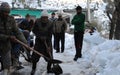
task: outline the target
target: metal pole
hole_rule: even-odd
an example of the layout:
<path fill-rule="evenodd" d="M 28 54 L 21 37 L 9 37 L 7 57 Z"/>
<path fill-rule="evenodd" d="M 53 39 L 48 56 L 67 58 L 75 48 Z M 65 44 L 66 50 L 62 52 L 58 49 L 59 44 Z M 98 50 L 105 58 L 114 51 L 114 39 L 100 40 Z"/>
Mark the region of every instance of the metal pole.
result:
<path fill-rule="evenodd" d="M 90 5 L 90 0 L 87 0 L 87 11 L 88 17 L 88 21 L 91 22 L 90 10 L 90 6 L 89 3 Z"/>

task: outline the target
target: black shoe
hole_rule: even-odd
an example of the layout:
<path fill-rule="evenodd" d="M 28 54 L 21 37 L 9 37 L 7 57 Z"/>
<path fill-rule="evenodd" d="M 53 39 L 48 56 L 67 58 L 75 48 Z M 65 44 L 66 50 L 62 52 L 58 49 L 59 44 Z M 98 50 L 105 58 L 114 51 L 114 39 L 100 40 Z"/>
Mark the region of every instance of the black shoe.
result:
<path fill-rule="evenodd" d="M 34 75 L 35 74 L 35 70 L 32 70 L 31 73 L 31 75 Z"/>
<path fill-rule="evenodd" d="M 48 70 L 47 69 L 47 73 L 54 73 L 52 70 L 52 69 Z"/>
<path fill-rule="evenodd" d="M 78 57 L 74 57 L 74 59 L 72 60 L 77 61 Z"/>
<path fill-rule="evenodd" d="M 15 69 L 18 70 L 25 68 L 24 67 L 20 65 L 21 66 L 16 66 Z"/>
<path fill-rule="evenodd" d="M 77 57 L 80 58 L 82 58 L 82 56 Z"/>
<path fill-rule="evenodd" d="M 78 56 L 78 58 L 82 58 L 82 54 Z"/>
<path fill-rule="evenodd" d="M 64 53 L 64 51 L 61 51 L 61 53 Z"/>
<path fill-rule="evenodd" d="M 0 69 L 0 72 L 4 71 L 2 70 L 4 69 Z"/>
<path fill-rule="evenodd" d="M 25 59 L 26 61 L 31 63 L 32 62 L 31 58 L 27 58 L 29 59 Z"/>
<path fill-rule="evenodd" d="M 61 51 L 56 51 L 56 53 L 59 53 Z"/>
<path fill-rule="evenodd" d="M 65 50 L 61 50 L 61 53 L 65 52 L 63 51 Z"/>

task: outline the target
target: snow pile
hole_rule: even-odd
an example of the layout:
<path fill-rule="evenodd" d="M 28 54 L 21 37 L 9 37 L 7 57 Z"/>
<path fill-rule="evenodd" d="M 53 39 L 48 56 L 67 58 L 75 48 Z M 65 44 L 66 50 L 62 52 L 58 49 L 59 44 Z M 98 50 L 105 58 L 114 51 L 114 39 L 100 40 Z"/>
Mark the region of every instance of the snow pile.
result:
<path fill-rule="evenodd" d="M 87 72 L 85 73 L 91 72 L 89 71 L 93 71 L 90 73 L 94 72 L 93 73 L 92 75 L 96 74 L 97 75 L 120 75 L 120 62 L 119 64 L 120 60 L 120 56 L 119 58 L 120 54 L 120 41 L 118 40 L 108 40 L 100 39 L 100 38 L 98 35 L 96 38 L 96 40 L 94 36 L 92 37 L 95 39 L 91 39 L 91 37 L 87 36 L 89 37 L 85 36 L 87 37 L 87 42 L 89 41 L 89 43 L 87 44 L 92 44 L 92 48 L 87 51 L 88 52 L 83 54 L 86 54 L 83 56 L 87 56 L 88 62 L 89 60 L 92 66 L 88 69 L 87 68 Z M 94 45 L 93 47 L 94 42 L 97 42 L 100 41 L 98 45 Z M 88 40 L 90 39 L 93 41 L 90 41 Z M 89 75 L 90 74 L 85 74 L 85 75 Z M 94 34 L 96 35 L 98 34 Z"/>

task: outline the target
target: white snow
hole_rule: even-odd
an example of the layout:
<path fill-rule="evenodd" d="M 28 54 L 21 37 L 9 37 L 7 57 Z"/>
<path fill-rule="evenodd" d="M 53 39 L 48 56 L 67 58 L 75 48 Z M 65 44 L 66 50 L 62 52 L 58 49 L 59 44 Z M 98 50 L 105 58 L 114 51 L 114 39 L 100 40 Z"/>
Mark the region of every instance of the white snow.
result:
<path fill-rule="evenodd" d="M 63 71 L 63 75 L 66 74 L 70 73 L 72 75 L 104 75 L 120 75 L 120 56 L 120 41 L 118 40 L 110 40 L 102 38 L 97 31 L 91 35 L 89 33 L 85 33 L 84 36 L 83 47 L 82 51 L 83 57 L 78 59 L 78 61 L 73 61 L 74 56 L 75 54 L 74 39 L 72 34 L 70 34 L 66 33 L 65 46 L 65 52 L 63 53 L 56 53 L 54 49 L 53 52 L 55 60 L 56 59 L 62 60 L 63 62 L 63 63 L 59 65 L 62 67 Z M 47 75 L 46 72 L 46 63 L 43 58 L 41 58 L 37 65 L 36 75 L 41 75 L 39 74 Z M 27 62 L 21 56 L 20 60 L 23 64 L 25 68 L 17 72 L 22 74 L 19 75 L 25 75 L 30 73 L 31 69 L 31 64 Z M 53 74 L 48 74 L 51 75 L 55 75 Z"/>
<path fill-rule="evenodd" d="M 104 38 L 99 35 L 101 34 L 97 32 L 97 31 L 91 35 L 89 33 L 85 33 L 84 36 L 83 47 L 82 51 L 83 57 L 79 59 L 78 60 L 77 62 L 73 61 L 73 60 L 75 53 L 74 40 L 74 36 L 71 34 L 66 33 L 65 38 L 65 52 L 63 53 L 55 53 L 55 50 L 53 50 L 54 58 L 64 61 L 62 62 L 65 62 L 59 65 L 62 67 L 64 74 L 70 73 L 72 75 L 120 75 L 120 40 L 109 40 Z M 102 3 L 104 4 L 99 5 L 99 9 L 96 11 L 95 11 L 94 15 L 97 19 L 100 24 L 107 25 L 109 22 L 109 21 L 105 13 L 104 14 L 106 4 Z M 17 72 L 21 75 L 29 75 L 31 70 L 31 64 L 27 62 L 21 56 L 20 60 L 23 64 L 25 68 Z M 47 74 L 44 72 L 46 69 L 46 63 L 43 58 L 41 58 L 37 65 L 37 68 L 36 75 L 42 75 L 42 73 L 44 73 L 43 75 Z M 73 5 L 72 7 L 70 3 L 69 5 L 71 9 L 71 6 L 73 9 Z M 83 5 L 81 6 L 86 6 L 83 2 Z M 47 5 L 46 7 L 48 9 L 49 9 Z M 60 10 L 62 8 L 60 7 L 59 7 Z M 50 5 L 53 7 L 54 3 L 53 5 Z M 53 8 L 53 9 L 57 9 L 57 8 Z M 2 0 L 0 0 L 0 1 L 4 1 Z M 43 6 L 45 6 L 44 4 Z M 68 6 L 67 8 L 69 8 Z M 1 73 L 0 75 L 2 75 Z M 104 21 L 104 24 L 103 23 Z"/>

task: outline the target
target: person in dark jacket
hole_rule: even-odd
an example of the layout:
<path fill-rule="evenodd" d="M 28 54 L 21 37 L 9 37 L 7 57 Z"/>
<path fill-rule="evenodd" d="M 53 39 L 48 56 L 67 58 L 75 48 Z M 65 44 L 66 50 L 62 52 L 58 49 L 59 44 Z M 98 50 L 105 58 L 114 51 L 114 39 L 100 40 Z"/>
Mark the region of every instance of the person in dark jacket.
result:
<path fill-rule="evenodd" d="M 83 42 L 84 28 L 85 16 L 82 12 L 82 7 L 78 6 L 76 8 L 77 13 L 73 18 L 71 23 L 74 25 L 74 39 L 75 43 L 76 53 L 74 59 L 74 61 L 77 61 L 77 59 L 82 57 L 82 46 Z"/>
<path fill-rule="evenodd" d="M 51 18 L 48 19 L 53 22 L 52 23 L 54 26 L 54 24 L 57 19 L 55 16 L 56 14 L 54 12 L 51 14 Z M 54 39 L 53 43 L 53 47 L 56 51 L 56 40 L 54 32 L 53 35 Z"/>
<path fill-rule="evenodd" d="M 32 41 L 30 39 L 30 33 L 34 24 L 34 22 L 31 18 L 29 14 L 26 14 L 25 19 L 18 25 L 21 30 L 22 30 L 24 35 L 27 40 L 28 44 L 30 45 Z M 29 50 L 27 50 L 26 52 L 27 54 L 27 56 L 30 62 L 31 59 L 31 55 Z"/>
<path fill-rule="evenodd" d="M 67 24 L 65 20 L 63 18 L 61 13 L 58 14 L 58 19 L 56 20 L 54 24 L 53 31 L 55 35 L 56 41 L 56 51 L 57 53 L 60 52 L 60 49 L 62 54 L 64 52 L 65 44 L 64 45 L 65 41 L 65 32 L 67 28 Z M 61 49 L 60 47 L 60 43 L 58 42 L 61 42 Z"/>
<path fill-rule="evenodd" d="M 10 75 L 11 60 L 11 42 L 15 42 L 15 40 L 16 38 L 23 42 L 27 44 L 27 42 L 24 36 L 19 30 L 19 29 L 16 24 L 15 19 L 11 16 L 9 15 L 10 11 L 10 7 L 8 3 L 7 2 L 3 2 L 2 4 L 1 2 L 0 9 L 0 53 L 2 66 L 3 72 L 2 70 L 2 75 Z M 14 35 L 11 34 L 15 33 L 14 34 Z"/>
<path fill-rule="evenodd" d="M 26 14 L 25 19 L 19 24 L 19 28 L 21 28 L 23 30 L 28 30 L 30 32 L 31 31 L 31 27 L 29 23 L 31 19 L 29 14 Z"/>
<path fill-rule="evenodd" d="M 52 26 L 53 28 L 52 23 L 48 18 L 48 12 L 44 10 L 43 11 L 40 19 L 39 17 L 35 22 L 35 26 L 34 24 L 33 30 L 32 30 L 35 35 L 36 36 L 34 49 L 47 57 L 50 58 L 50 53 L 52 56 L 52 40 L 51 42 L 52 38 L 52 34 L 53 30 Z M 39 59 L 41 56 L 33 52 L 32 55 L 32 68 L 31 75 L 34 75 L 37 63 L 39 60 Z M 46 60 L 46 58 L 44 59 L 48 62 L 47 65 L 47 71 L 48 73 L 52 71 L 50 71 L 51 69 L 51 63 Z M 45 43 L 47 43 L 47 45 L 49 48 L 46 47 Z"/>

